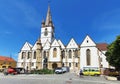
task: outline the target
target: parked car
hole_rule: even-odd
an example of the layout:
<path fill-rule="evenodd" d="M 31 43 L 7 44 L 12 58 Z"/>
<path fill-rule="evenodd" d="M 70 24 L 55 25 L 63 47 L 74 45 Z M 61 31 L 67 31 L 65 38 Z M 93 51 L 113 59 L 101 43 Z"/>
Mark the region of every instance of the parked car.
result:
<path fill-rule="evenodd" d="M 13 75 L 17 74 L 17 70 L 16 72 L 15 68 L 7 68 L 5 69 L 4 69 L 3 73 L 5 74 L 3 75 L 13 74 Z"/>
<path fill-rule="evenodd" d="M 25 69 L 20 67 L 18 67 L 14 69 L 16 70 L 18 74 L 24 74 L 25 73 Z"/>
<path fill-rule="evenodd" d="M 68 67 L 64 66 L 66 67 L 62 67 L 63 71 L 63 73 L 68 72 L 69 72 L 69 67 Z"/>
<path fill-rule="evenodd" d="M 55 69 L 55 73 L 58 74 L 59 74 L 63 73 L 63 69 L 60 67 L 59 67 Z"/>
<path fill-rule="evenodd" d="M 3 69 L 5 70 L 3 71 L 4 75 L 13 74 L 14 75 L 24 73 L 26 71 L 22 68 L 14 68 L 10 67 L 10 68 Z"/>
<path fill-rule="evenodd" d="M 83 70 L 83 75 L 88 75 L 95 76 L 99 76 L 100 74 L 100 69 L 97 67 L 84 67 Z"/>

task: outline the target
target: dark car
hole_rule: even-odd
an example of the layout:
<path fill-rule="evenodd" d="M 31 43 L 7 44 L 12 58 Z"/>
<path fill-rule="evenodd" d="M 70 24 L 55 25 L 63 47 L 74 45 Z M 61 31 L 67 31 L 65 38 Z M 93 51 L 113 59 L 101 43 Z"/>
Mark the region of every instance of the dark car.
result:
<path fill-rule="evenodd" d="M 17 74 L 24 74 L 25 73 L 25 69 L 23 68 L 17 67 L 19 68 L 15 68 L 15 69 L 17 72 Z"/>

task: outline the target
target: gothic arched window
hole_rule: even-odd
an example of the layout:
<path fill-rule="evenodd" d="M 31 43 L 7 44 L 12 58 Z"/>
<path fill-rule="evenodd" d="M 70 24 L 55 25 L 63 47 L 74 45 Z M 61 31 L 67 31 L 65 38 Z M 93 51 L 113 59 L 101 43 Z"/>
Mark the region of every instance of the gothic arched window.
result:
<path fill-rule="evenodd" d="M 90 65 L 91 61 L 89 60 L 91 60 L 90 51 L 88 48 L 86 51 L 86 55 L 87 65 Z"/>
<path fill-rule="evenodd" d="M 75 66 L 78 67 L 78 63 L 75 63 Z"/>
<path fill-rule="evenodd" d="M 26 53 L 24 52 L 22 52 L 21 60 L 22 59 L 25 57 Z"/>
<path fill-rule="evenodd" d="M 60 53 L 62 54 L 62 58 L 65 58 L 65 51 L 64 50 Z"/>
<path fill-rule="evenodd" d="M 57 49 L 55 47 L 53 50 L 53 57 L 57 57 Z"/>
<path fill-rule="evenodd" d="M 75 50 L 74 53 L 75 58 L 79 57 L 78 56 L 78 50 Z"/>
<path fill-rule="evenodd" d="M 34 58 L 32 59 L 36 59 L 36 50 L 34 53 Z"/>
<path fill-rule="evenodd" d="M 46 58 L 46 51 L 44 51 L 44 53 L 43 57 Z"/>
<path fill-rule="evenodd" d="M 69 58 L 72 58 L 72 52 L 73 51 L 69 50 Z"/>
<path fill-rule="evenodd" d="M 28 60 L 31 56 L 31 52 L 28 52 L 28 56 L 27 58 Z"/>

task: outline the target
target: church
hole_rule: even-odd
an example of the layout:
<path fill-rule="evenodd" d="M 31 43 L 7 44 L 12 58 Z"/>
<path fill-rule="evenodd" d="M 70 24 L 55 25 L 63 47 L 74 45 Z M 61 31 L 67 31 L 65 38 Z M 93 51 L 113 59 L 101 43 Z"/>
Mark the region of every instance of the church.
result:
<path fill-rule="evenodd" d="M 83 39 L 82 43 L 76 43 L 75 39 L 73 38 L 69 41 L 67 45 L 64 45 L 60 39 L 56 39 L 54 35 L 55 35 L 55 28 L 52 19 L 50 8 L 50 6 L 48 6 L 48 8 L 46 17 L 45 21 L 44 18 L 41 23 L 41 29 L 40 38 L 36 41 L 34 45 L 30 44 L 29 42 L 25 42 L 23 46 L 18 54 L 18 58 L 17 67 L 22 67 L 28 70 L 32 70 L 35 69 L 37 70 L 45 68 L 50 69 L 54 69 L 58 67 L 62 67 L 65 66 L 69 67 L 70 71 L 79 70 L 84 68 L 82 67 L 92 67 L 105 68 L 109 68 L 109 65 L 107 61 L 106 60 L 105 52 L 107 51 L 107 44 L 105 43 L 95 43 L 91 38 L 89 35 L 85 35 L 87 36 Z M 81 45 L 78 45 L 79 44 Z"/>

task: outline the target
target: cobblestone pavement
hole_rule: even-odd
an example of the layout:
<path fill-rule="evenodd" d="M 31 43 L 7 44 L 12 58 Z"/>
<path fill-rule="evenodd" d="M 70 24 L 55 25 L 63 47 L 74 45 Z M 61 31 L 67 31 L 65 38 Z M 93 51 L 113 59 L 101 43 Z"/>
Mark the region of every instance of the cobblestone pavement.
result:
<path fill-rule="evenodd" d="M 84 76 L 83 78 L 79 78 L 79 77 L 72 73 L 59 74 L 47 75 L 36 75 L 32 74 L 34 75 L 28 74 L 30 75 L 25 74 L 19 75 L 12 75 L 4 76 L 4 75 L 0 73 L 0 84 L 120 84 L 120 81 L 109 81 L 104 78 L 104 76 L 97 77 L 91 76 Z"/>

